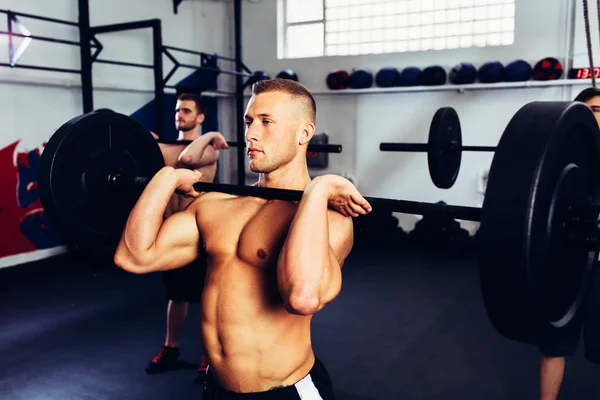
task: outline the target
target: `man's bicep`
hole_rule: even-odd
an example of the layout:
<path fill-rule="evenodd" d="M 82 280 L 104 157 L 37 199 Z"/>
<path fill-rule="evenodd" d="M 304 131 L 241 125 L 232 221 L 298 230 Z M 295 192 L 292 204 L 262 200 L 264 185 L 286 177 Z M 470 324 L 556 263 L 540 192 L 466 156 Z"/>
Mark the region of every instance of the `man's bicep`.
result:
<path fill-rule="evenodd" d="M 173 269 L 188 264 L 199 257 L 201 236 L 197 225 L 195 213 L 190 209 L 173 214 L 164 221 L 155 240 L 153 252 L 161 264 L 160 270 Z"/>
<path fill-rule="evenodd" d="M 340 265 L 341 266 L 353 247 L 353 225 L 352 218 L 344 216 L 335 211 L 328 211 L 329 233 L 329 244 L 332 252 Z"/>

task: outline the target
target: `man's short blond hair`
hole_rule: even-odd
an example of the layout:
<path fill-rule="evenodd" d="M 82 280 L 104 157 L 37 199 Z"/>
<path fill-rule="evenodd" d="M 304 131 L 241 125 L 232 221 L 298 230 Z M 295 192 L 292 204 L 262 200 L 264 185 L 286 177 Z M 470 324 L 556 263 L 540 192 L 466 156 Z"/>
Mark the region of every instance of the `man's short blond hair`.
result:
<path fill-rule="evenodd" d="M 257 95 L 262 93 L 275 92 L 283 92 L 291 95 L 293 99 L 299 100 L 303 105 L 304 111 L 309 122 L 314 124 L 316 120 L 316 104 L 312 95 L 304 86 L 297 82 L 289 79 L 275 78 L 276 79 L 262 80 L 254 83 L 252 87 L 252 94 Z"/>

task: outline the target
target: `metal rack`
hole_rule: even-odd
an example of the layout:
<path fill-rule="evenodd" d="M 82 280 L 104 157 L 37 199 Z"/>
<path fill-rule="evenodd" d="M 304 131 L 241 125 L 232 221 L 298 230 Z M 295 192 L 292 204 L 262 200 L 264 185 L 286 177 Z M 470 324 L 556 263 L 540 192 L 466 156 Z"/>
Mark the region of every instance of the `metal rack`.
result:
<path fill-rule="evenodd" d="M 99 63 L 149 69 L 154 70 L 154 102 L 157 134 L 162 138 L 164 127 L 164 115 L 163 115 L 165 88 L 177 88 L 169 84 L 169 80 L 178 68 L 200 69 L 215 72 L 215 77 L 221 73 L 236 76 L 236 87 L 234 92 L 213 90 L 213 92 L 236 97 L 236 141 L 244 142 L 243 114 L 244 110 L 244 89 L 254 73 L 242 62 L 241 23 L 241 0 L 234 0 L 235 57 L 228 57 L 170 46 L 163 45 L 161 21 L 157 19 L 146 20 L 100 26 L 90 27 L 89 0 L 77 0 L 80 19 L 76 22 L 0 9 L 0 14 L 6 14 L 8 31 L 0 31 L 0 35 L 8 36 L 9 63 L 0 63 L 0 67 L 41 70 L 62 73 L 79 74 L 81 78 L 83 113 L 94 110 L 92 69 L 93 63 Z M 152 29 L 153 53 L 153 64 L 143 64 L 98 58 L 104 47 L 95 35 L 135 29 Z M 13 40 L 15 37 L 80 47 L 81 69 L 60 68 L 37 65 L 18 64 L 18 61 L 23 52 L 15 51 Z M 79 41 L 66 40 L 29 34 L 17 17 L 24 17 L 54 23 L 72 26 L 79 28 Z M 174 51 L 200 55 L 200 66 L 180 63 L 173 55 Z M 245 184 L 245 158 L 244 148 L 240 147 L 237 152 L 238 170 L 238 184 Z M 212 60 L 222 60 L 236 63 L 234 71 L 206 65 Z M 164 77 L 162 57 L 164 53 L 173 62 L 174 66 Z M 173 0 L 175 14 L 182 0 Z M 16 33 L 15 28 L 22 31 Z"/>

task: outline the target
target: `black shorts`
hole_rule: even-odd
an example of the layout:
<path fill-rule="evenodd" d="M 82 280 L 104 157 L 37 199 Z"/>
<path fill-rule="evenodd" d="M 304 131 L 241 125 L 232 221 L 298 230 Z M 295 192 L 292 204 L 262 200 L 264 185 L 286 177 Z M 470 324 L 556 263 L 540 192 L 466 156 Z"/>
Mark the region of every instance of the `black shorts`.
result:
<path fill-rule="evenodd" d="M 167 299 L 175 301 L 196 302 L 200 301 L 202 292 L 204 287 L 206 271 L 206 259 L 200 259 L 181 268 L 165 271 L 162 273 Z"/>
<path fill-rule="evenodd" d="M 588 292 L 580 310 L 575 317 L 577 321 L 564 330 L 552 330 L 541 335 L 539 346 L 541 353 L 548 357 L 567 357 L 575 355 L 580 339 L 582 329 L 583 333 L 585 350 L 585 357 L 590 361 L 600 364 L 600 269 L 597 264 L 590 281 Z"/>
<path fill-rule="evenodd" d="M 253 400 L 316 400 L 320 399 L 325 400 L 333 400 L 334 398 L 331 379 L 324 365 L 320 360 L 316 359 L 314 364 L 308 375 L 294 385 L 268 391 L 264 392 L 244 393 L 238 393 L 227 391 L 220 386 L 215 379 L 209 366 L 207 370 L 207 376 L 202 397 L 203 400 L 234 400 L 238 399 Z"/>

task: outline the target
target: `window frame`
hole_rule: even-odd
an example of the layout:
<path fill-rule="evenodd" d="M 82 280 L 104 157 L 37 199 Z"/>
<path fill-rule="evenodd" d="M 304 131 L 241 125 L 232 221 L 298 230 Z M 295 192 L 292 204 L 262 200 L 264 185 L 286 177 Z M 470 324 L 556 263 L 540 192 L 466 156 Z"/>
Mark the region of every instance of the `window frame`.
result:
<path fill-rule="evenodd" d="M 322 0 L 322 18 L 296 22 L 288 22 L 287 18 L 288 0 L 278 0 L 277 24 L 278 28 L 277 33 L 277 58 L 281 60 L 296 59 L 334 57 L 361 56 L 365 56 L 387 54 L 400 54 L 408 52 L 437 51 L 442 51 L 464 49 L 494 47 L 502 47 L 514 45 L 516 29 L 515 25 L 516 19 L 516 14 L 511 17 L 513 22 L 512 31 L 488 32 L 484 35 L 497 34 L 512 33 L 512 42 L 508 44 L 503 44 L 502 36 L 497 44 L 491 45 L 486 43 L 483 47 L 472 44 L 467 47 L 461 47 L 461 46 L 449 48 L 446 43 L 444 48 L 440 49 L 433 48 L 426 50 L 419 49 L 411 51 L 408 47 L 408 40 L 404 40 L 407 44 L 407 49 L 403 51 L 384 51 L 368 53 L 362 53 L 360 52 L 355 54 L 348 52 L 348 54 L 328 54 L 326 36 L 327 38 L 327 18 L 326 14 L 327 4 L 327 0 Z M 323 45 L 321 55 L 303 56 L 293 56 L 289 55 L 288 36 L 287 32 L 289 27 L 321 23 L 323 27 L 323 35 L 322 39 Z M 512 5 L 516 9 L 516 0 L 511 0 L 511 3 L 502 3 L 498 0 L 500 2 L 486 5 Z M 459 41 L 463 37 L 471 37 L 474 43 L 475 32 L 470 35 L 454 35 Z M 486 26 L 490 23 L 491 19 L 487 17 L 483 20 Z M 453 8 L 452 10 L 456 9 L 459 10 L 464 7 Z M 372 45 L 377 42 L 367 42 Z M 428 11 L 420 11 L 419 14 L 423 13 Z M 434 41 L 436 37 L 429 38 Z M 393 29 L 400 29 L 396 27 Z"/>

